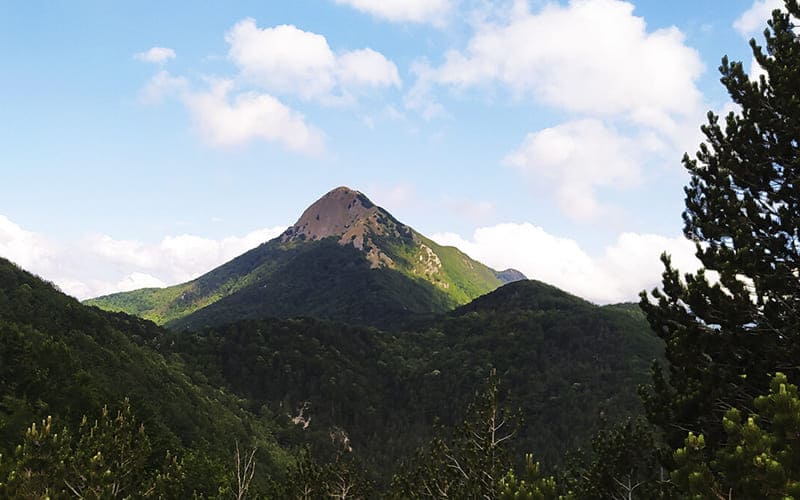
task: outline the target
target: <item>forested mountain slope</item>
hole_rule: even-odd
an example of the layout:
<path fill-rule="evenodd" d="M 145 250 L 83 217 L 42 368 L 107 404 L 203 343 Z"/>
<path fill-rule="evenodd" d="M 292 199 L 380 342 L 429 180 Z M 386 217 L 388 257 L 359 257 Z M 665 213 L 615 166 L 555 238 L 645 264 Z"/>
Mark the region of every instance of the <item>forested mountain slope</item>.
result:
<path fill-rule="evenodd" d="M 650 332 L 642 314 L 628 306 L 598 307 L 547 285 L 529 280 L 509 284 L 445 316 L 424 321 L 415 331 L 389 332 L 311 319 L 243 321 L 193 332 L 175 330 L 157 340 L 155 347 L 167 356 L 182 355 L 191 369 L 201 372 L 210 380 L 263 405 L 301 417 L 308 425 L 294 430 L 316 444 L 322 453 L 330 449 L 330 432 L 347 434 L 351 448 L 382 477 L 433 435 L 435 422 L 448 426 L 456 424 L 493 368 L 497 370 L 508 405 L 520 409 L 524 424 L 513 445 L 520 452 L 533 450 L 550 465 L 561 463 L 565 451 L 587 443 L 603 416 L 610 421 L 641 412 L 636 386 L 647 381 L 651 360 L 662 357 L 662 344 Z"/>
<path fill-rule="evenodd" d="M 96 417 L 105 404 L 115 409 L 128 397 L 135 415 L 143 422 L 153 444 L 153 463 L 163 461 L 166 450 L 179 455 L 190 454 L 196 464 L 227 466 L 236 441 L 245 445 L 259 443 L 259 459 L 265 472 L 280 476 L 289 461 L 288 455 L 278 445 L 273 435 L 277 430 L 270 416 L 247 411 L 239 398 L 204 383 L 191 380 L 179 359 L 167 359 L 142 344 L 162 337 L 166 332 L 152 323 L 128 315 L 107 313 L 81 304 L 76 300 L 61 293 L 50 284 L 20 269 L 9 261 L 0 258 L 0 455 L 12 456 L 13 446 L 20 441 L 27 426 L 50 415 L 58 426 L 78 424 L 83 416 Z"/>

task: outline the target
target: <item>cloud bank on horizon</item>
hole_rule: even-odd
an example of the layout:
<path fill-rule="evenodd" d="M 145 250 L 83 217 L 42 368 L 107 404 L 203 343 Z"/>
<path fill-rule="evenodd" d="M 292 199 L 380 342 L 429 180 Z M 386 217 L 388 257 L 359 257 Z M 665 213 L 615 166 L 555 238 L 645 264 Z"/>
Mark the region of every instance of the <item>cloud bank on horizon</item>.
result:
<path fill-rule="evenodd" d="M 80 299 L 84 299 L 112 293 L 150 287 L 162 287 L 190 280 L 280 234 L 286 227 L 258 228 L 244 235 L 213 239 L 186 234 L 165 237 L 157 243 L 151 244 L 133 240 L 118 239 L 102 234 L 85 235 L 77 241 L 57 241 L 27 230 L 0 213 L 0 254 L 25 269 L 53 282 L 64 292 Z"/>
<path fill-rule="evenodd" d="M 242 236 L 232 236 L 217 240 L 185 234 L 164 237 L 159 243 L 151 244 L 130 240 L 116 239 L 108 235 L 87 235 L 77 242 L 58 242 L 24 229 L 0 214 L 0 254 L 21 266 L 52 281 L 67 293 L 81 299 L 140 288 L 169 286 L 190 280 L 279 235 L 285 228 L 281 226 L 254 230 Z M 694 244 L 680 237 L 670 238 L 649 234 L 624 233 L 599 256 L 591 256 L 574 240 L 551 235 L 542 228 L 528 223 L 520 224 L 507 223 L 477 229 L 470 240 L 453 233 L 433 234 L 432 238 L 441 244 L 455 246 L 474 258 L 498 270 L 513 267 L 530 277 L 553 285 L 579 296 L 601 304 L 635 300 L 639 292 L 657 286 L 662 269 L 658 256 L 665 251 L 672 255 L 674 264 L 683 271 L 693 271 L 701 266 L 693 256 Z"/>

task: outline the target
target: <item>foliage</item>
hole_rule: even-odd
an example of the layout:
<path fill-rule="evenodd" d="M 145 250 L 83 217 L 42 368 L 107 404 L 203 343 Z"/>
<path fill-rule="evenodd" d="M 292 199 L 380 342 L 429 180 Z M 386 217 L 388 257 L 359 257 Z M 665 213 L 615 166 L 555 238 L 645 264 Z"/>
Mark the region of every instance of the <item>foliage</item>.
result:
<path fill-rule="evenodd" d="M 682 278 L 666 256 L 662 290 L 653 291 L 652 300 L 643 294 L 641 303 L 654 330 L 667 342 L 668 373 L 656 368 L 652 387 L 643 394 L 650 420 L 663 430 L 672 448 L 681 446 L 688 430 L 703 437 L 704 454 L 713 454 L 724 445 L 726 434 L 722 421 L 729 408 L 747 409 L 756 395 L 766 392 L 774 371 L 796 372 L 800 348 L 800 192 L 800 159 L 798 143 L 800 124 L 800 42 L 792 17 L 800 18 L 800 7 L 795 0 L 786 0 L 784 10 L 775 10 L 769 22 L 764 49 L 751 40 L 754 58 L 767 74 L 751 82 L 741 63 L 723 59 L 720 69 L 724 86 L 741 111 L 729 113 L 722 124 L 719 117 L 709 112 L 707 125 L 701 128 L 706 138 L 694 160 L 685 155 L 683 162 L 692 179 L 686 190 L 685 235 L 697 242 L 697 255 L 705 269 Z"/>
<path fill-rule="evenodd" d="M 618 499 L 646 499 L 669 498 L 672 491 L 667 471 L 660 464 L 663 446 L 653 428 L 643 418 L 632 418 L 612 426 L 604 426 L 594 437 L 591 444 L 591 454 L 588 458 L 582 455 L 574 456 L 564 474 L 563 483 L 569 500 Z"/>
<path fill-rule="evenodd" d="M 107 498 L 162 498 L 165 494 L 178 491 L 183 479 L 180 464 L 169 452 L 161 469 L 155 470 L 147 468 L 151 451 L 149 439 L 142 426 L 132 416 L 130 404 L 125 401 L 115 416 L 111 416 L 107 407 L 103 408 L 100 417 L 91 423 L 85 416 L 74 439 L 66 426 L 60 433 L 54 431 L 52 417 L 45 419 L 39 427 L 34 422 L 26 432 L 22 444 L 18 445 L 11 460 L 3 464 L 0 477 L 0 493 L 7 498 L 61 498 L 72 497 L 92 499 Z"/>
<path fill-rule="evenodd" d="M 397 323 L 414 314 L 441 313 L 450 309 L 456 304 L 444 292 L 423 279 L 410 277 L 396 270 L 385 268 L 372 269 L 362 252 L 350 246 L 340 246 L 333 238 L 294 246 L 286 250 L 285 263 L 277 266 L 267 274 L 253 278 L 253 283 L 192 314 L 170 323 L 170 327 L 180 329 L 221 325 L 239 320 L 272 317 L 313 317 L 339 320 L 354 324 L 389 326 Z"/>
<path fill-rule="evenodd" d="M 483 391 L 479 393 L 468 411 L 468 415 L 456 435 L 449 439 L 438 437 L 433 440 L 426 451 L 421 451 L 404 472 L 394 478 L 391 491 L 400 498 L 498 498 L 500 481 L 507 476 L 510 462 L 510 442 L 517 432 L 517 418 L 511 411 L 501 406 L 497 374 L 492 372 Z"/>
<path fill-rule="evenodd" d="M 295 465 L 290 471 L 287 477 L 285 488 L 281 493 L 281 497 L 308 500 L 320 498 L 371 498 L 375 496 L 374 486 L 366 476 L 365 472 L 352 455 L 346 452 L 341 452 L 329 463 L 321 464 L 314 459 L 310 450 L 306 448 L 298 459 Z"/>
<path fill-rule="evenodd" d="M 634 387 L 646 381 L 650 361 L 660 355 L 659 341 L 648 333 L 642 313 L 597 307 L 539 282 L 520 282 L 505 286 L 444 318 L 428 320 L 420 332 L 392 333 L 312 319 L 243 321 L 196 332 L 171 332 L 155 339 L 151 344 L 167 358 L 180 355 L 193 379 L 223 387 L 250 400 L 251 407 L 265 407 L 290 427 L 278 436 L 283 444 L 294 446 L 311 445 L 315 456 L 324 461 L 333 460 L 335 451 L 330 445 L 330 430 L 341 428 L 375 480 L 390 475 L 395 465 L 433 437 L 435 423 L 449 427 L 458 425 L 478 388 L 494 368 L 527 418 L 512 446 L 520 462 L 524 452 L 532 449 L 550 466 L 560 463 L 566 450 L 589 442 L 601 414 L 612 420 L 641 412 Z"/>
<path fill-rule="evenodd" d="M 500 479 L 499 488 L 499 500 L 555 500 L 564 497 L 558 494 L 558 485 L 554 476 L 545 476 L 542 472 L 540 462 L 534 462 L 533 454 L 526 454 L 525 459 L 525 465 L 522 474 L 518 477 L 513 469 L 508 471 L 504 477 Z"/>
<path fill-rule="evenodd" d="M 17 446 L 11 460 L 4 460 L 0 465 L 0 492 L 4 497 L 45 498 L 66 493 L 66 463 L 71 452 L 70 448 L 71 438 L 66 427 L 59 433 L 53 431 L 52 418 L 49 417 L 38 426 L 34 423 L 26 430 L 23 443 Z"/>
<path fill-rule="evenodd" d="M 144 344 L 165 335 L 166 331 L 148 322 L 124 315 L 107 313 L 84 306 L 5 260 L 0 260 L 0 453 L 9 458 L 17 442 L 32 421 L 40 421 L 52 415 L 71 429 L 79 428 L 83 415 L 99 414 L 106 402 L 127 399 L 148 430 L 152 451 L 148 456 L 148 467 L 154 467 L 162 462 L 168 450 L 191 457 L 190 470 L 205 466 L 206 472 L 194 476 L 213 476 L 212 470 L 225 470 L 234 440 L 259 444 L 259 460 L 266 475 L 278 477 L 289 463 L 289 456 L 274 440 L 275 425 L 271 415 L 246 410 L 241 399 L 199 380 L 190 380 L 180 359 L 163 357 Z M 197 482 L 215 490 L 218 485 Z"/>
<path fill-rule="evenodd" d="M 800 401 L 797 385 L 789 384 L 785 375 L 779 372 L 772 380 L 769 394 L 756 397 L 754 404 L 759 413 L 755 413 L 743 419 L 741 410 L 731 408 L 723 419 L 727 440 L 709 459 L 704 436 L 689 433 L 682 448 L 677 449 L 674 454 L 676 468 L 672 475 L 673 480 L 685 498 L 759 498 L 768 500 L 800 497 Z"/>

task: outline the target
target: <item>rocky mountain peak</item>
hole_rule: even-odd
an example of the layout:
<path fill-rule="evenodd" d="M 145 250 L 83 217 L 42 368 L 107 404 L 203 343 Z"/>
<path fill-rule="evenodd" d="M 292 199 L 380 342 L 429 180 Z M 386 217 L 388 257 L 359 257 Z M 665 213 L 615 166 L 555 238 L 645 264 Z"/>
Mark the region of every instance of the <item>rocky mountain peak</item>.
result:
<path fill-rule="evenodd" d="M 374 244 L 373 237 L 377 235 L 413 238 L 413 231 L 395 219 L 387 212 L 373 203 L 362 192 L 343 186 L 328 192 L 306 209 L 296 223 L 281 235 L 282 242 L 313 241 L 336 236 L 342 245 L 352 244 L 355 248 L 364 251 L 374 267 L 384 265 L 393 267 L 392 259 Z"/>

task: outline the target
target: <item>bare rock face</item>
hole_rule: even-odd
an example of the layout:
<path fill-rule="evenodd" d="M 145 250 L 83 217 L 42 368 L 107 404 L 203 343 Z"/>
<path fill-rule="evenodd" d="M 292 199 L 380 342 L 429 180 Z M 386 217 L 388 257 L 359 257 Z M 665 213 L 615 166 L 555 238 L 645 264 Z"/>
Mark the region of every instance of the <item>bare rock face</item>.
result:
<path fill-rule="evenodd" d="M 413 238 L 413 231 L 392 217 L 388 212 L 372 203 L 363 193 L 346 187 L 339 187 L 326 194 L 306 209 L 297 222 L 281 235 L 281 242 L 314 241 L 330 237 L 337 237 L 340 245 L 352 244 L 356 248 L 364 252 L 373 267 L 395 267 L 392 259 L 381 250 L 374 240 L 375 236 Z"/>

